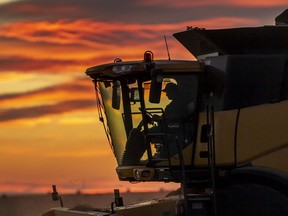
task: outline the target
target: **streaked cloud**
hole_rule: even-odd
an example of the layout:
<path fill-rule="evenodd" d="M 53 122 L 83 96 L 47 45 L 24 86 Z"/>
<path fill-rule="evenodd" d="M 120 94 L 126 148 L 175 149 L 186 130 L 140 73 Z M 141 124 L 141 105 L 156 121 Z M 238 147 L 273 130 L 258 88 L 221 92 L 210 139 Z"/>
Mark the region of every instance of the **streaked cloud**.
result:
<path fill-rule="evenodd" d="M 218 5 L 226 6 L 247 7 L 276 7 L 280 6 L 284 7 L 288 5 L 286 0 L 277 0 L 273 1 L 267 0 L 253 0 L 255 1 L 247 0 L 233 0 L 235 1 L 227 0 L 220 0 L 216 1 L 212 0 L 198 0 L 194 1 L 186 0 L 179 1 L 167 0 L 145 0 L 147 1 L 143 1 L 139 4 L 144 5 L 150 5 L 166 7 L 181 7 L 179 8 L 186 7 L 203 7 L 220 6 Z"/>
<path fill-rule="evenodd" d="M 156 50 L 159 57 L 166 57 L 166 51 L 164 46 L 163 35 L 171 35 L 175 32 L 185 30 L 186 26 L 198 26 L 208 28 L 215 28 L 250 25 L 255 25 L 259 24 L 257 20 L 248 18 L 219 17 L 217 18 L 190 21 L 174 24 L 159 24 L 155 25 L 141 24 L 109 23 L 99 22 L 91 20 L 71 20 L 20 22 L 5 25 L 0 28 L 0 37 L 5 38 L 19 42 L 29 44 L 34 48 L 27 53 L 26 47 L 22 45 L 22 49 L 16 49 L 7 56 L 0 56 L 1 71 L 53 72 L 80 71 L 84 73 L 85 67 L 110 61 L 117 57 L 125 55 L 126 59 L 133 59 L 137 54 L 142 57 L 142 53 L 147 49 Z M 176 58 L 187 58 L 187 55 L 179 52 Z M 173 53 L 174 43 L 170 47 Z M 42 52 L 41 50 L 34 47 L 43 47 Z M 56 50 L 60 50 L 60 53 Z"/>
<path fill-rule="evenodd" d="M 40 93 L 44 93 L 47 88 L 51 93 L 55 92 L 55 89 L 59 89 L 62 84 L 64 85 L 63 89 L 67 88 L 67 85 L 80 85 L 78 81 L 73 81 L 76 77 L 65 76 L 57 74 L 47 74 L 25 73 L 19 73 L 14 72 L 10 73 L 2 73 L 1 75 L 2 79 L 0 79 L 0 98 L 2 105 L 3 109 L 3 103 L 7 101 L 7 100 L 20 99 L 24 96 L 32 96 L 36 95 Z M 23 99 L 28 99 L 27 97 Z M 69 82 L 73 82 L 69 84 Z"/>
<path fill-rule="evenodd" d="M 206 0 L 202 1 L 198 0 L 194 1 L 184 0 L 178 1 L 150 0 L 146 1 L 134 0 L 117 1 L 113 0 L 109 0 L 105 1 L 99 0 L 92 1 L 88 0 L 67 0 L 55 1 L 57 0 L 45 1 L 32 0 L 16 2 L 0 7 L 0 18 L 14 20 L 48 20 L 71 19 L 81 19 L 86 18 L 96 20 L 102 22 L 116 22 L 135 23 L 147 24 L 164 23 L 176 23 L 199 19 L 208 19 L 217 17 L 223 15 L 231 17 L 253 17 L 259 20 L 264 19 L 267 14 L 276 16 L 287 7 L 287 2 L 283 0 L 267 1 L 269 0 L 262 1 L 258 0 L 254 1 L 245 0 L 241 1 L 222 0 L 218 1 Z M 53 10 L 53 16 L 50 14 Z"/>
<path fill-rule="evenodd" d="M 91 47 L 103 50 L 118 46 L 128 45 L 135 42 L 144 42 L 151 40 L 157 41 L 160 35 L 171 34 L 178 31 L 185 30 L 186 25 L 194 25 L 205 28 L 214 28 L 233 27 L 241 25 L 249 25 L 258 24 L 258 20 L 250 18 L 228 17 L 223 16 L 209 19 L 193 20 L 174 24 L 162 23 L 153 25 L 143 24 L 127 24 L 119 22 L 117 23 L 107 23 L 90 20 L 65 20 L 51 21 L 29 22 L 17 22 L 3 26 L 0 30 L 0 37 L 8 38 L 12 38 L 29 42 L 38 43 L 39 42 L 58 45 L 74 44 Z"/>
<path fill-rule="evenodd" d="M 33 90 L 29 90 L 22 92 L 17 92 L 9 94 L 0 94 L 0 99 L 2 103 L 6 101 L 4 100 L 19 99 L 21 98 L 26 99 L 33 98 L 34 100 L 37 96 L 42 95 L 46 99 L 45 95 L 57 96 L 57 94 L 63 93 L 67 94 L 65 98 L 75 98 L 76 93 L 80 93 L 81 96 L 85 97 L 84 93 L 85 95 L 90 89 L 90 93 L 93 88 L 93 86 L 91 86 L 92 82 L 90 83 L 88 78 L 80 78 L 73 80 L 74 79 L 69 80 L 69 77 L 65 79 L 61 80 L 59 80 L 59 78 L 56 74 L 55 80 L 56 79 L 58 78 L 58 82 L 55 81 L 54 83 L 47 86 L 43 85 L 43 87 L 37 88 Z M 45 79 L 49 78 L 49 75 L 43 75 L 39 77 Z M 28 82 L 29 80 L 27 81 L 25 78 L 21 81 Z M 53 82 L 53 75 L 51 78 Z M 71 97 L 68 97 L 70 93 Z"/>
<path fill-rule="evenodd" d="M 14 57 L 0 57 L 0 62 L 1 66 L 0 71 L 5 71 L 3 72 L 12 71 L 16 71 L 21 72 L 26 71 L 30 72 L 41 71 L 52 71 L 56 69 L 63 68 L 65 68 L 70 65 L 75 65 L 75 61 L 71 60 L 67 60 L 47 59 L 35 59 L 17 56 L 12 56 Z"/>
<path fill-rule="evenodd" d="M 57 115 L 70 111 L 80 109 L 91 108 L 89 107 L 95 106 L 95 101 L 93 100 L 70 100 L 72 101 L 67 101 L 61 102 L 51 105 L 43 105 L 31 107 L 17 108 L 10 109 L 6 110 L 2 110 L 0 113 L 0 122 L 4 122 L 9 121 L 23 119 L 36 118 L 48 115 L 59 114 Z"/>

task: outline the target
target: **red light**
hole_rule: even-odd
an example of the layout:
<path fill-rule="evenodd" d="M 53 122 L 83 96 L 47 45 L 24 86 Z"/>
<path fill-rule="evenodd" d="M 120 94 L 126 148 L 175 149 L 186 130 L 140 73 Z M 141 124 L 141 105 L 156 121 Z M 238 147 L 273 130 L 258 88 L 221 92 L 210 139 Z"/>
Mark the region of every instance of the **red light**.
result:
<path fill-rule="evenodd" d="M 154 56 L 152 52 L 153 51 L 146 51 L 144 54 L 144 61 L 149 62 L 150 62 L 154 60 Z"/>
<path fill-rule="evenodd" d="M 116 58 L 115 60 L 114 58 L 114 63 L 121 62 L 122 62 L 122 59 L 118 58 Z"/>

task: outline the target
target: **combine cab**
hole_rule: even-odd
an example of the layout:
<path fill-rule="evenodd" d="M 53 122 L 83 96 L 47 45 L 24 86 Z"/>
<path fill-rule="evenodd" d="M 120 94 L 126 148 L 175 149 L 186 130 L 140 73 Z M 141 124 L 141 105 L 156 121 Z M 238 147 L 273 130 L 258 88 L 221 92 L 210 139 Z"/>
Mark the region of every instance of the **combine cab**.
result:
<path fill-rule="evenodd" d="M 111 211 L 117 215 L 193 215 L 197 216 L 216 215 L 223 216 L 288 215 L 288 63 L 288 25 L 283 25 L 259 27 L 211 30 L 192 28 L 174 35 L 197 59 L 197 61 L 157 60 L 151 51 L 145 51 L 144 60 L 125 62 L 118 58 L 112 63 L 88 68 L 86 74 L 94 80 L 99 114 L 118 164 L 116 171 L 120 181 L 159 182 L 178 182 L 182 186 L 175 196 L 171 195 L 161 200 L 127 206 L 118 203 Z"/>

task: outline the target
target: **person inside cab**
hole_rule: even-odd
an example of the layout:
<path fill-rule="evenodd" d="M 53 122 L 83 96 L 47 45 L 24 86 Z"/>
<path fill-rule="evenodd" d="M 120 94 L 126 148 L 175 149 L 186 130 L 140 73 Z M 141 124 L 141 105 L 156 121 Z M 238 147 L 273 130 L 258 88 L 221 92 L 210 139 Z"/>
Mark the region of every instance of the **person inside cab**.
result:
<path fill-rule="evenodd" d="M 168 82 L 165 86 L 162 92 L 165 92 L 167 99 L 171 101 L 164 109 L 164 112 L 162 116 L 156 115 L 150 116 L 149 119 L 150 123 L 154 122 L 152 127 L 149 127 L 148 132 L 152 137 L 149 141 L 153 144 L 156 151 L 153 155 L 153 159 L 164 159 L 170 156 L 177 154 L 177 142 L 180 144 L 181 148 L 185 145 L 185 125 L 184 121 L 185 117 L 192 113 L 195 108 L 193 102 L 187 100 L 187 96 L 183 95 L 183 91 L 180 90 L 177 84 L 173 82 Z M 145 135 L 143 128 L 143 121 L 136 128 L 132 129 L 127 140 L 125 149 L 122 160 L 122 165 L 137 164 L 140 160 L 146 150 Z M 156 135 L 153 137 L 153 134 L 162 134 L 160 133 L 165 133 L 165 136 L 158 136 Z"/>

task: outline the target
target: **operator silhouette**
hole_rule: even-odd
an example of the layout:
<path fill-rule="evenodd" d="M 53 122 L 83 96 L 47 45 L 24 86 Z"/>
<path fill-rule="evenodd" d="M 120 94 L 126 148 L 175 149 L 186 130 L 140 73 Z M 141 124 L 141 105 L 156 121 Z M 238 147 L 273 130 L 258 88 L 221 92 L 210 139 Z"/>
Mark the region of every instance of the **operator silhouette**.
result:
<path fill-rule="evenodd" d="M 168 83 L 163 91 L 164 92 L 165 92 L 168 99 L 172 101 L 166 106 L 166 107 L 164 111 L 165 117 L 167 121 L 166 123 L 169 128 L 169 124 L 174 123 L 172 122 L 176 123 L 179 122 L 179 117 L 180 119 L 183 115 L 183 106 L 180 106 L 184 104 L 183 103 L 181 99 L 181 95 L 179 93 L 178 87 L 176 84 L 172 83 Z"/>
<path fill-rule="evenodd" d="M 165 125 L 167 137 L 166 141 L 167 141 L 166 145 L 168 145 L 170 155 L 173 155 L 177 153 L 177 147 L 176 142 L 182 143 L 184 141 L 183 126 L 183 117 L 187 115 L 188 111 L 187 104 L 184 99 L 183 95 L 180 94 L 179 89 L 177 84 L 173 83 L 167 83 L 163 92 L 165 92 L 167 97 L 171 101 L 166 107 L 164 111 Z"/>
<path fill-rule="evenodd" d="M 153 121 L 158 122 L 162 121 L 163 127 L 158 125 L 153 127 L 149 129 L 149 133 L 161 133 L 163 128 L 166 134 L 166 143 L 164 144 L 163 138 L 159 138 L 155 137 L 153 141 L 157 143 L 155 147 L 156 151 L 154 155 L 155 158 L 166 158 L 168 154 L 166 144 L 168 147 L 169 155 L 173 155 L 177 153 L 177 146 L 176 142 L 180 142 L 183 147 L 184 137 L 184 133 L 183 118 L 188 115 L 191 111 L 191 105 L 193 109 L 194 104 L 188 103 L 185 99 L 185 95 L 181 95 L 178 88 L 177 84 L 171 82 L 171 83 L 166 84 L 165 89 L 161 91 L 166 92 L 166 96 L 171 102 L 165 107 L 163 116 L 153 115 L 150 120 Z M 141 122 L 137 128 L 132 129 L 130 133 L 127 141 L 126 146 L 122 159 L 122 165 L 134 165 L 138 163 L 146 150 L 145 137 L 144 132 L 142 128 L 144 122 Z"/>

